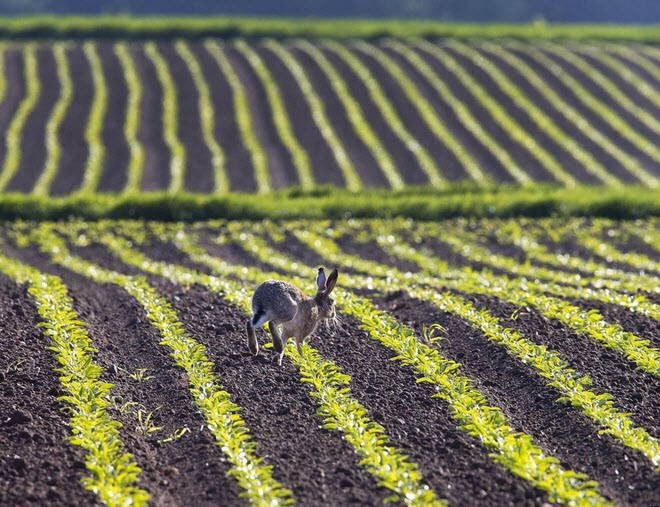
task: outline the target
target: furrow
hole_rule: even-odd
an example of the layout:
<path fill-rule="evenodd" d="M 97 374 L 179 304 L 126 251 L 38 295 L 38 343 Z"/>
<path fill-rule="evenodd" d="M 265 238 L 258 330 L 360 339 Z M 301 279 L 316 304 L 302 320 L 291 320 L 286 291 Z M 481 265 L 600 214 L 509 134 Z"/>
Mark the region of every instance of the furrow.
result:
<path fill-rule="evenodd" d="M 24 77 L 26 84 L 26 93 L 14 115 L 8 128 L 5 137 L 6 150 L 4 163 L 0 175 L 0 192 L 4 191 L 16 173 L 20 164 L 21 156 L 21 141 L 24 127 L 28 117 L 37 104 L 41 90 L 41 85 L 36 56 L 36 44 L 28 43 L 23 47 L 24 71 Z"/>
<path fill-rule="evenodd" d="M 130 157 L 127 169 L 127 180 L 123 192 L 129 194 L 138 193 L 141 187 L 145 158 L 144 147 L 138 136 L 141 118 L 141 106 L 143 93 L 142 84 L 126 42 L 119 41 L 115 43 L 114 48 L 115 53 L 120 62 L 127 85 L 128 91 L 126 118 L 123 127 L 123 133 L 130 150 Z"/>
<path fill-rule="evenodd" d="M 232 92 L 237 124 L 238 124 L 242 139 L 250 154 L 254 171 L 254 175 L 258 192 L 263 193 L 271 190 L 271 179 L 268 167 L 268 155 L 259 141 L 255 132 L 250 109 L 250 105 L 242 85 L 223 49 L 218 43 L 209 41 L 204 45 L 221 69 L 231 88 Z"/>
<path fill-rule="evenodd" d="M 84 43 L 83 48 L 85 55 L 89 62 L 92 74 L 94 94 L 89 117 L 85 131 L 85 140 L 88 146 L 88 157 L 84 172 L 82 184 L 80 190 L 84 193 L 95 193 L 98 188 L 106 156 L 106 149 L 101 136 L 104 118 L 107 112 L 108 92 L 102 66 L 95 43 L 89 41 Z"/>
<path fill-rule="evenodd" d="M 53 45 L 53 53 L 56 61 L 57 77 L 60 84 L 60 95 L 46 126 L 46 137 L 47 157 L 44 169 L 31 192 L 37 195 L 48 195 L 54 179 L 60 167 L 62 148 L 59 139 L 60 128 L 71 103 L 73 95 L 73 82 L 71 78 L 71 72 L 66 54 L 66 43 L 59 42 Z"/>
<path fill-rule="evenodd" d="M 176 84 L 173 79 L 167 63 L 154 42 L 147 42 L 144 47 L 145 53 L 155 66 L 159 82 L 163 90 L 162 118 L 163 126 L 163 136 L 171 154 L 170 169 L 171 178 L 168 192 L 175 193 L 183 190 L 186 167 L 186 151 L 178 135 L 178 112 L 179 106 L 177 96 Z"/>

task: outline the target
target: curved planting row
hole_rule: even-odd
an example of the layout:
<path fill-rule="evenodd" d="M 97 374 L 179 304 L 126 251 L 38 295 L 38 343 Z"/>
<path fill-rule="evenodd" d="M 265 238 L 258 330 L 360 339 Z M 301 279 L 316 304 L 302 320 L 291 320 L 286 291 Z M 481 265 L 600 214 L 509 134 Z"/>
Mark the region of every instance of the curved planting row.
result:
<path fill-rule="evenodd" d="M 335 42 L 294 39 L 289 41 L 117 42 L 113 46 L 100 42 L 3 45 L 0 95 L 3 99 L 0 117 L 7 130 L 1 160 L 0 191 L 15 190 L 43 195 L 81 192 L 154 190 L 212 192 L 248 189 L 262 191 L 296 185 L 307 188 L 326 181 L 357 189 L 367 185 L 399 188 L 407 184 L 445 185 L 448 181 L 468 179 L 476 183 L 507 181 L 525 185 L 538 181 L 552 181 L 570 187 L 577 183 L 658 185 L 660 151 L 656 148 L 660 127 L 653 113 L 660 109 L 657 87 L 660 72 L 653 48 L 639 46 L 516 42 L 395 40 Z M 56 79 L 56 86 L 44 87 L 45 79 Z"/>

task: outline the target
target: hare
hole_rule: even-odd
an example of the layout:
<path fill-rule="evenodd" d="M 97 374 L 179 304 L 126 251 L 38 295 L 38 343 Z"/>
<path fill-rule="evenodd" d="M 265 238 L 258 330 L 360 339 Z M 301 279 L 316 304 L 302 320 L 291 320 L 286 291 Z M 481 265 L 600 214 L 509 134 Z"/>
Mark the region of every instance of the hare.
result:
<path fill-rule="evenodd" d="M 314 297 L 307 296 L 293 284 L 276 280 L 269 280 L 261 284 L 256 290 L 252 299 L 252 316 L 247 323 L 247 336 L 249 349 L 254 355 L 258 355 L 259 347 L 255 333 L 255 328 L 260 327 L 267 322 L 269 330 L 272 336 L 274 349 L 279 353 L 278 363 L 281 364 L 287 339 L 295 336 L 299 353 L 304 339 L 312 333 L 321 320 L 335 317 L 334 301 L 330 296 L 338 277 L 338 270 L 334 269 L 326 280 L 324 268 L 320 267 L 316 279 L 317 291 Z M 278 330 L 278 324 L 282 324 L 282 335 Z"/>

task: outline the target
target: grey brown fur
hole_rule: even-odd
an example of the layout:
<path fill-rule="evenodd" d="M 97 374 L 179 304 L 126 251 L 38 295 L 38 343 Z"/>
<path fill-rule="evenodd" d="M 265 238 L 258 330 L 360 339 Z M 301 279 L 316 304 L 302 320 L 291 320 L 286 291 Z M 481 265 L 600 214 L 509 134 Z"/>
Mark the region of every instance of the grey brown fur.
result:
<path fill-rule="evenodd" d="M 274 348 L 279 354 L 279 363 L 281 364 L 284 348 L 288 339 L 295 337 L 299 353 L 305 338 L 311 334 L 322 319 L 334 318 L 335 314 L 334 302 L 330 296 L 338 278 L 338 272 L 335 268 L 326 280 L 324 268 L 320 267 L 316 278 L 317 292 L 313 297 L 306 296 L 302 291 L 292 284 L 277 280 L 269 280 L 261 284 L 256 290 L 252 299 L 252 315 L 247 324 L 248 347 L 253 354 L 258 355 L 259 347 L 254 329 L 267 323 L 272 338 Z M 282 327 L 281 335 L 278 328 L 281 323 Z"/>

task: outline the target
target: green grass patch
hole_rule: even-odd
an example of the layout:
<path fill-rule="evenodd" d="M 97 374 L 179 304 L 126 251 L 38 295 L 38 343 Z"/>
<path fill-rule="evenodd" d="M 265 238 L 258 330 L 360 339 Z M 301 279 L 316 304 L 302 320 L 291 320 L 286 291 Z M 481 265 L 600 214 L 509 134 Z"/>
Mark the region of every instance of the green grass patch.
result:
<path fill-rule="evenodd" d="M 286 37 L 375 38 L 385 36 L 449 37 L 462 38 L 484 37 L 491 38 L 598 40 L 650 42 L 660 42 L 660 32 L 657 25 L 552 25 L 544 23 L 520 24 L 456 24 L 417 20 L 322 19 L 300 18 L 201 17 L 172 17 L 160 16 L 142 17 L 120 16 L 25 16 L 0 18 L 0 38 L 161 38 L 184 37 L 216 37 L 229 38 L 241 36 L 258 37 Z"/>
<path fill-rule="evenodd" d="M 64 197 L 51 197 L 13 193 L 0 194 L 0 219 L 52 220 L 74 218 L 93 220 L 108 218 L 140 218 L 164 221 L 182 220 L 189 221 L 217 218 L 238 219 L 349 218 L 374 218 L 407 217 L 423 220 L 432 220 L 456 217 L 509 217 L 592 216 L 625 219 L 660 215 L 659 191 L 642 187 L 625 187 L 617 189 L 598 187 L 578 187 L 570 189 L 541 185 L 525 188 L 504 185 L 484 188 L 477 188 L 468 184 L 458 184 L 445 189 L 410 187 L 395 191 L 381 189 L 352 192 L 332 187 L 322 187 L 309 191 L 290 189 L 260 195 L 233 193 L 217 195 L 150 193 L 120 195 L 114 194 L 75 194 Z"/>

